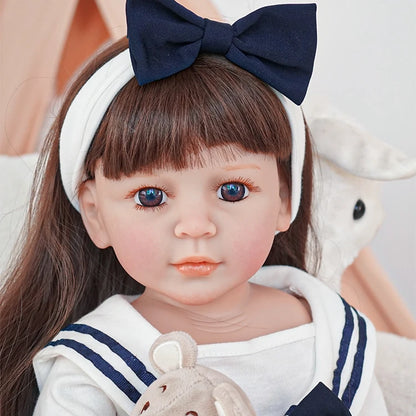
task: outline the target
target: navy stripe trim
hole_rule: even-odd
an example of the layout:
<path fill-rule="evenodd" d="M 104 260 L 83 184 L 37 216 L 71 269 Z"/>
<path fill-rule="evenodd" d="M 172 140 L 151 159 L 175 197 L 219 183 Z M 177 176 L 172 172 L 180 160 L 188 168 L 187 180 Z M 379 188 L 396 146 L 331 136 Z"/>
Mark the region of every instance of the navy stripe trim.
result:
<path fill-rule="evenodd" d="M 146 386 L 148 386 L 157 379 L 152 373 L 148 372 L 144 364 L 134 355 L 128 350 L 117 342 L 116 340 L 99 330 L 84 324 L 72 324 L 62 330 L 63 331 L 73 331 L 89 335 L 101 343 L 105 345 L 125 362 Z"/>
<path fill-rule="evenodd" d="M 341 378 L 341 375 L 346 361 L 354 327 L 354 322 L 352 313 L 351 308 L 347 302 L 342 298 L 341 299 L 344 305 L 345 313 L 345 324 L 343 330 L 339 351 L 338 359 L 336 365 L 336 369 L 334 370 L 333 381 L 333 386 L 332 391 L 337 395 L 339 394 Z"/>
<path fill-rule="evenodd" d="M 53 346 L 63 345 L 74 350 L 92 363 L 96 368 L 113 382 L 134 404 L 142 396 L 137 390 L 119 371 L 115 369 L 98 354 L 83 344 L 71 339 L 61 339 L 59 340 L 50 342 L 48 345 Z"/>
<path fill-rule="evenodd" d="M 359 387 L 361 381 L 366 348 L 367 344 L 367 328 L 365 320 L 357 311 L 355 308 L 352 308 L 358 319 L 359 337 L 356 352 L 354 358 L 354 362 L 352 371 L 350 379 L 342 396 L 342 400 L 346 406 L 350 407 L 352 402 Z"/>

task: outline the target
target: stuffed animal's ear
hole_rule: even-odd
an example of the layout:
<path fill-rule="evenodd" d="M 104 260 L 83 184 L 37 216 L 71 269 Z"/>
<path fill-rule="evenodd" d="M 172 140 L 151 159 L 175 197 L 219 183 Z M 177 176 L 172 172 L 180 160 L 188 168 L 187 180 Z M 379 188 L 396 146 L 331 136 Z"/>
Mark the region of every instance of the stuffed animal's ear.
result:
<path fill-rule="evenodd" d="M 197 345 L 190 335 L 184 332 L 176 331 L 160 336 L 154 343 L 150 350 L 149 356 L 153 366 L 161 374 L 174 370 L 187 367 L 192 367 L 196 364 L 197 356 Z"/>
<path fill-rule="evenodd" d="M 239 389 L 227 382 L 224 382 L 216 386 L 213 391 L 213 395 L 218 416 L 255 416 L 254 410 L 247 396 Z"/>
<path fill-rule="evenodd" d="M 416 158 L 410 158 L 400 151 L 373 137 L 357 126 L 340 118 L 322 116 L 310 119 L 308 123 L 311 131 L 313 140 L 319 156 L 329 160 L 348 172 L 359 177 L 381 181 L 408 178 L 416 175 Z"/>

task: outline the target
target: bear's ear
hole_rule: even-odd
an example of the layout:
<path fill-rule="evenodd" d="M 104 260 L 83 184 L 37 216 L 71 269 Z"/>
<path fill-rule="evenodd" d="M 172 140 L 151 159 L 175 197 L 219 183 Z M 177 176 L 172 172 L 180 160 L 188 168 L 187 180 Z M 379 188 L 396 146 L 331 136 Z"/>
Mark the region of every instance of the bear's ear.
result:
<path fill-rule="evenodd" d="M 255 416 L 256 414 L 246 394 L 234 383 L 225 381 L 219 384 L 213 389 L 212 395 L 215 400 L 215 405 L 218 416 L 228 416 L 232 415 L 251 416 Z"/>
<path fill-rule="evenodd" d="M 151 362 L 154 368 L 161 374 L 178 369 L 188 367 L 192 367 L 196 364 L 197 356 L 197 345 L 191 336 L 185 332 L 175 331 L 161 336 L 157 339 L 150 349 L 149 356 Z"/>

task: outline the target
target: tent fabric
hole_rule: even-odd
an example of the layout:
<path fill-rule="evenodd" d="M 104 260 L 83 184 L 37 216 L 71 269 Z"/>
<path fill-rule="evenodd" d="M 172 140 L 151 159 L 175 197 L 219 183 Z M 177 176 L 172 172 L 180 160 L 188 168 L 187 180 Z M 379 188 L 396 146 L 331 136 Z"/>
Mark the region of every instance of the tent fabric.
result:
<path fill-rule="evenodd" d="M 36 149 L 40 140 L 39 136 L 50 105 L 57 93 L 57 78 L 61 67 L 61 58 L 66 56 L 65 51 L 72 26 L 79 32 L 77 36 L 86 38 L 90 54 L 100 45 L 95 34 L 93 45 L 87 40 L 96 33 L 95 26 L 100 24 L 100 19 L 104 22 L 112 39 L 117 39 L 126 34 L 123 0 L 96 0 L 95 8 L 102 15 L 97 18 L 87 13 L 95 0 L 84 0 L 78 3 L 76 1 L 52 2 L 47 0 L 23 1 L 3 0 L 1 5 L 0 26 L 0 44 L 1 48 L 0 75 L 1 84 L 0 105 L 0 154 L 16 155 L 30 152 Z M 77 5 L 84 8 L 84 14 L 88 20 L 84 19 L 84 26 L 74 26 L 73 18 L 77 16 Z M 81 63 L 76 61 L 80 54 L 75 51 L 75 66 Z M 72 74 L 66 74 L 65 80 L 70 78 Z M 93 27 L 88 23 L 95 22 Z M 68 65 L 72 70 L 74 65 Z"/>
<path fill-rule="evenodd" d="M 44 131 L 43 127 L 51 104 L 64 85 L 83 61 L 107 40 L 116 40 L 126 35 L 125 10 L 125 0 L 76 0 L 53 2 L 46 0 L 0 0 L 0 154 L 15 155 L 32 152 L 38 148 Z M 218 18 L 218 14 L 210 1 L 190 0 L 179 0 L 184 6 L 210 18 Z M 104 37 L 102 25 L 107 33 Z"/>
<path fill-rule="evenodd" d="M 62 2 L 52 2 L 44 0 L 18 2 L 13 0 L 4 0 L 0 17 L 0 44 L 1 48 L 0 69 L 1 90 L 0 99 L 0 153 L 14 155 L 28 152 L 35 147 L 38 132 L 42 126 L 46 111 L 54 94 L 55 78 L 61 54 L 76 6 L 76 2 L 72 1 Z"/>

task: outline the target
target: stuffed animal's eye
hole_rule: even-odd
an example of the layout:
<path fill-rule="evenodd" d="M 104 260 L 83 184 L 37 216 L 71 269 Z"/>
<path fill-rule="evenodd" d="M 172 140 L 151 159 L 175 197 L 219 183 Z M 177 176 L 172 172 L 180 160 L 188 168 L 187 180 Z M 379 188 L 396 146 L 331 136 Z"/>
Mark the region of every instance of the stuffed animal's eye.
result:
<path fill-rule="evenodd" d="M 353 210 L 353 218 L 354 220 L 358 220 L 364 216 L 366 208 L 365 204 L 360 198 L 356 203 Z"/>
<path fill-rule="evenodd" d="M 198 413 L 194 411 L 188 411 L 185 416 L 198 416 Z"/>
<path fill-rule="evenodd" d="M 162 391 L 162 393 L 166 391 L 165 390 L 167 389 L 167 386 L 165 385 L 163 385 L 159 387 Z"/>
<path fill-rule="evenodd" d="M 147 401 L 144 405 L 140 413 L 141 414 L 146 411 L 149 407 L 150 405 L 149 401 Z"/>

